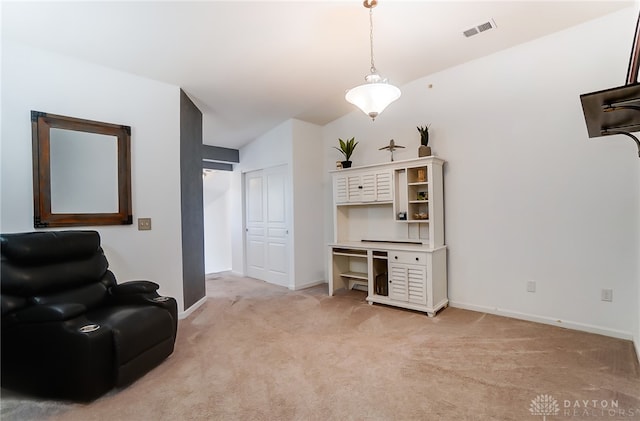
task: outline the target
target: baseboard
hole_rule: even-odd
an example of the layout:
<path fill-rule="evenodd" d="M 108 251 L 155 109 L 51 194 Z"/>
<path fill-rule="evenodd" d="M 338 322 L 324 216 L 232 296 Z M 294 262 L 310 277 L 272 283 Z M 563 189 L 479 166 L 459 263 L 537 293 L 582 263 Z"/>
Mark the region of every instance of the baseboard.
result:
<path fill-rule="evenodd" d="M 205 278 L 211 276 L 224 276 L 232 273 L 232 271 L 231 269 L 227 269 L 229 270 L 225 270 L 216 272 L 205 273 Z"/>
<path fill-rule="evenodd" d="M 564 320 L 532 314 L 523 313 L 511 310 L 478 305 L 454 301 L 450 301 L 450 306 L 463 309 L 475 311 L 529 321 L 571 329 L 581 331 L 608 336 L 621 339 L 630 340 L 634 340 L 633 336 L 631 332 L 624 331 L 593 325 L 577 322 Z M 640 343 L 635 339 L 634 344 L 636 348 L 637 355 Z"/>
<path fill-rule="evenodd" d="M 312 281 L 304 284 L 298 285 L 294 285 L 292 289 L 291 287 L 288 289 L 295 290 L 300 290 L 312 287 L 323 284 L 326 284 L 327 282 L 323 280 L 318 280 L 320 281 Z"/>
<path fill-rule="evenodd" d="M 199 300 L 194 304 L 184 311 L 179 313 L 178 315 L 178 319 L 181 320 L 186 318 L 206 302 L 207 298 L 206 296 Z"/>
<path fill-rule="evenodd" d="M 635 348 L 636 356 L 638 360 L 639 364 L 640 362 L 640 338 L 636 337 L 633 338 L 633 343 Z"/>

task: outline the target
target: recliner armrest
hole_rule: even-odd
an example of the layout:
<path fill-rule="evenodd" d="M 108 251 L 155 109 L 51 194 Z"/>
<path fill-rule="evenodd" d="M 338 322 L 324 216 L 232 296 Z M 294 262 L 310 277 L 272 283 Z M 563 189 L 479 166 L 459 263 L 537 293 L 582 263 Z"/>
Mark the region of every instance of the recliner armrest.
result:
<path fill-rule="evenodd" d="M 140 294 L 146 294 L 155 292 L 159 289 L 159 285 L 153 282 L 149 281 L 140 280 L 138 281 L 130 281 L 119 284 L 114 286 L 110 288 L 110 292 L 112 296 L 120 296 Z"/>
<path fill-rule="evenodd" d="M 17 311 L 16 316 L 18 321 L 32 323 L 58 321 L 63 321 L 75 318 L 85 313 L 87 310 L 84 305 L 76 303 L 66 303 L 62 304 L 56 304 L 36 305 Z"/>
<path fill-rule="evenodd" d="M 174 336 L 177 330 L 177 303 L 174 298 L 165 296 L 160 296 L 157 292 L 159 285 L 150 281 L 139 280 L 137 281 L 128 281 L 109 288 L 109 292 L 112 300 L 115 305 L 151 305 L 165 309 L 170 313 L 174 321 Z"/>

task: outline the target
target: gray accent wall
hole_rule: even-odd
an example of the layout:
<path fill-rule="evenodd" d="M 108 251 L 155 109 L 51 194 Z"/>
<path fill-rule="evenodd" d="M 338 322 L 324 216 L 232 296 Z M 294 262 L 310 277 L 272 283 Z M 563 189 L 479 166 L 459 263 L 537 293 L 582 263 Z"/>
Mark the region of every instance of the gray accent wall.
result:
<path fill-rule="evenodd" d="M 206 145 L 202 145 L 202 156 L 203 160 L 218 161 L 222 162 L 235 163 L 239 163 L 239 150 L 215 146 Z"/>
<path fill-rule="evenodd" d="M 203 195 L 202 166 L 202 113 L 181 89 L 180 94 L 180 152 L 182 251 L 184 309 L 186 310 L 205 296 L 204 232 Z"/>

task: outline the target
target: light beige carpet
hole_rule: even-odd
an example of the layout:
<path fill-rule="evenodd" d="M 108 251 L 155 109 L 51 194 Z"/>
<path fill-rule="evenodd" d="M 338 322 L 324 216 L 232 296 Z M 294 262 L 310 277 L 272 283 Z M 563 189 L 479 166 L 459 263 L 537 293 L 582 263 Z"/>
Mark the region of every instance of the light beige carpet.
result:
<path fill-rule="evenodd" d="M 325 285 L 295 292 L 247 278 L 223 277 L 207 281 L 209 300 L 180 325 L 175 352 L 167 361 L 127 388 L 115 390 L 88 405 L 32 399 L 3 390 L 1 420 L 399 420 L 589 420 L 640 419 L 640 372 L 632 344 L 627 341 L 448 307 L 432 319 L 420 313 L 365 303 L 365 293 L 351 290 L 329 298 Z"/>

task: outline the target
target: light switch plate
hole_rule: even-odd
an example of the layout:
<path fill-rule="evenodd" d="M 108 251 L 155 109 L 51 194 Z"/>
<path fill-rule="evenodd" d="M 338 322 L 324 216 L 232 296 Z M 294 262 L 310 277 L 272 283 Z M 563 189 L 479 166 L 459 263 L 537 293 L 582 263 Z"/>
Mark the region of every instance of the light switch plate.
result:
<path fill-rule="evenodd" d="M 151 218 L 138 218 L 138 230 L 151 230 Z"/>

